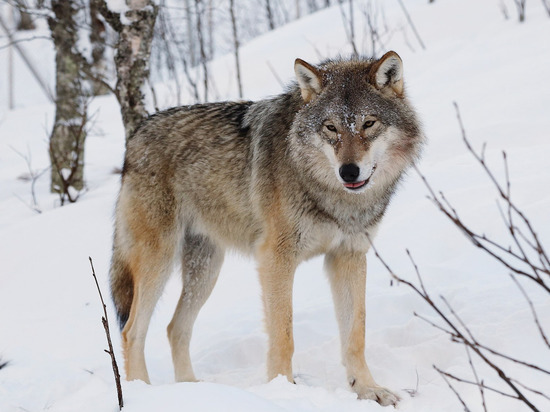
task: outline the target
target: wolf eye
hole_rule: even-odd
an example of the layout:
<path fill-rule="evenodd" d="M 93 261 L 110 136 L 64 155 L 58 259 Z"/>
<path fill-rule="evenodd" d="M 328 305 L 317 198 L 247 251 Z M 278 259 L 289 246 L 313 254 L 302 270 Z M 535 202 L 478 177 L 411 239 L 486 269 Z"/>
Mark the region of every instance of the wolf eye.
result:
<path fill-rule="evenodd" d="M 374 120 L 369 120 L 371 121 L 367 121 L 363 124 L 363 128 L 364 130 L 371 127 L 375 124 L 376 121 Z"/>
<path fill-rule="evenodd" d="M 335 126 L 331 124 L 327 124 L 326 126 L 325 124 L 326 129 L 332 132 L 337 132 L 337 130 Z"/>

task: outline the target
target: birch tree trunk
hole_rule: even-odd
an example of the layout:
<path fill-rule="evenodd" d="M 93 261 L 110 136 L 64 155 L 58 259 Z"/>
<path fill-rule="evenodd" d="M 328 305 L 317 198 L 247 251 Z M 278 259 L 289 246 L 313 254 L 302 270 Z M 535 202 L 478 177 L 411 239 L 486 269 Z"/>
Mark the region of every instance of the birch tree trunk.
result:
<path fill-rule="evenodd" d="M 86 136 L 86 92 L 80 63 L 81 59 L 77 50 L 78 32 L 76 17 L 79 7 L 71 0 L 52 0 L 51 5 L 55 17 L 48 18 L 48 23 L 56 51 L 56 108 L 55 119 L 50 138 L 51 182 L 51 191 L 60 194 L 62 204 L 66 201 L 74 202 L 78 197 L 78 193 L 84 188 L 84 176 L 83 172 L 84 158 L 84 144 Z"/>
<path fill-rule="evenodd" d="M 155 23 L 158 12 L 158 6 L 151 0 L 125 0 L 128 8 L 124 16 L 127 23 L 123 23 L 120 14 L 111 11 L 104 0 L 91 0 L 109 24 L 118 34 L 119 39 L 116 48 L 115 62 L 117 77 L 115 91 L 120 107 L 127 140 L 132 135 L 137 127 L 148 115 L 145 105 L 144 96 L 142 89 L 149 76 L 149 63 Z"/>

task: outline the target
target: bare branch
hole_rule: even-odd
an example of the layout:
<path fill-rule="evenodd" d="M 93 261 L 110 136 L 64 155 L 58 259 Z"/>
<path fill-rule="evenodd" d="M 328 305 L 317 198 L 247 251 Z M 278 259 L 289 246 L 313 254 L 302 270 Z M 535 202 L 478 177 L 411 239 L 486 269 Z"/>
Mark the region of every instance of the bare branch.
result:
<path fill-rule="evenodd" d="M 482 380 L 481 382 L 478 376 L 477 371 L 471 357 L 470 351 L 466 345 L 466 352 L 468 357 L 468 361 L 473 373 L 475 380 L 476 383 L 479 389 L 482 402 L 483 410 L 487 412 L 486 399 L 485 401 L 484 385 Z"/>
<path fill-rule="evenodd" d="M 537 328 L 547 348 L 549 347 L 549 341 L 536 312 L 534 304 L 516 276 L 523 276 L 533 281 L 546 292 L 550 292 L 547 280 L 550 276 L 548 265 L 548 257 L 531 224 L 527 218 L 512 200 L 511 182 L 507 158 L 503 152 L 505 183 L 501 185 L 487 165 L 485 156 L 486 148 L 485 143 L 479 154 L 474 151 L 466 135 L 458 107 L 455 103 L 458 121 L 464 143 L 488 176 L 499 196 L 504 201 L 505 211 L 498 205 L 501 216 L 515 247 L 507 246 L 473 230 L 462 220 L 457 211 L 441 192 L 437 195 L 421 172 L 415 168 L 430 193 L 428 198 L 466 237 L 476 247 L 512 271 L 510 275 L 529 305 Z M 467 406 L 448 379 L 477 386 L 480 392 L 483 410 L 487 410 L 485 391 L 491 391 L 516 400 L 535 412 L 539 410 L 528 397 L 534 395 L 549 399 L 543 392 L 529 387 L 515 379 L 494 360 L 505 360 L 543 374 L 550 375 L 550 371 L 532 363 L 526 362 L 498 351 L 480 342 L 445 297 L 441 296 L 444 308 L 433 300 L 424 284 L 418 268 L 409 251 L 407 253 L 418 279 L 417 285 L 395 274 L 372 245 L 375 255 L 388 271 L 393 279 L 408 286 L 434 310 L 439 320 L 443 321 L 443 325 L 415 313 L 415 315 L 449 336 L 451 341 L 465 345 L 470 366 L 474 375 L 474 381 L 466 380 L 436 368 L 467 410 Z M 479 374 L 471 354 L 473 353 L 480 360 L 494 371 L 511 392 L 507 392 L 487 385 Z M 525 233 L 516 225 L 516 219 L 527 229 Z"/>
<path fill-rule="evenodd" d="M 514 213 L 518 215 L 529 231 L 529 235 L 533 237 L 535 247 L 532 249 L 539 255 L 539 259 L 544 262 L 543 266 L 545 267 L 543 271 L 550 277 L 550 260 L 538 238 L 538 236 L 534 230 L 530 222 L 519 208 L 515 205 L 497 180 L 492 172 L 486 164 L 483 152 L 481 156 L 477 154 L 468 141 L 457 103 L 453 101 L 463 141 L 469 151 L 482 167 L 494 185 L 501 198 L 507 203 Z M 427 183 L 425 178 L 423 182 Z"/>
<path fill-rule="evenodd" d="M 448 386 L 454 393 L 457 398 L 461 403 L 463 405 L 464 409 L 465 412 L 471 412 L 471 411 L 466 404 L 462 398 L 460 394 L 452 385 L 447 378 L 448 378 L 448 375 L 439 369 L 434 365 L 434 369 L 440 374 Z"/>
<path fill-rule="evenodd" d="M 349 8 L 349 18 L 346 14 L 344 7 L 344 2 L 340 0 L 339 4 L 342 18 L 344 25 L 344 29 L 349 42 L 352 49 L 352 53 L 355 57 L 359 55 L 356 45 L 355 38 L 354 19 L 353 0 L 348 0 Z"/>
<path fill-rule="evenodd" d="M 544 331 L 540 322 L 534 306 L 532 301 L 527 294 L 525 290 L 521 285 L 517 279 L 511 274 L 510 275 L 511 278 L 517 286 L 520 291 L 527 301 L 529 305 L 534 321 L 536 325 L 543 340 L 548 348 L 550 349 L 550 343 Z"/>
<path fill-rule="evenodd" d="M 284 88 L 285 86 L 284 82 L 280 78 L 272 65 L 269 60 L 266 60 L 266 63 L 271 72 L 281 87 Z"/>
<path fill-rule="evenodd" d="M 550 400 L 550 397 L 538 390 L 533 389 L 516 380 L 517 379 L 513 379 L 514 382 L 525 389 L 526 390 L 531 392 L 535 394 L 545 398 L 545 399 Z"/>
<path fill-rule="evenodd" d="M 27 155 L 23 154 L 12 146 L 9 147 L 22 158 L 25 162 L 27 167 L 28 173 L 28 179 L 31 183 L 31 195 L 32 201 L 31 205 L 26 205 L 32 210 L 38 213 L 43 213 L 38 203 L 35 190 L 35 186 L 37 181 L 46 171 L 50 170 L 50 166 L 38 171 L 35 171 L 32 166 L 32 158 L 31 153 L 29 147 L 27 147 Z M 27 203 L 17 196 L 22 202 L 26 204 Z"/>
<path fill-rule="evenodd" d="M 426 50 L 426 48 L 409 14 L 405 6 L 402 1 L 403 0 L 398 0 L 399 3 L 406 17 L 408 22 L 412 29 L 417 39 L 423 50 Z"/>
<path fill-rule="evenodd" d="M 477 382 L 466 380 L 456 376 L 447 372 L 445 372 L 435 366 L 434 367 L 437 372 L 446 377 L 461 383 L 465 383 L 471 385 L 477 386 L 478 384 Z M 506 397 L 518 400 L 519 398 L 515 396 L 497 389 L 483 385 L 483 388 L 499 394 L 505 397 Z M 532 410 L 539 411 L 536 408 Z"/>
<path fill-rule="evenodd" d="M 102 322 L 106 335 L 109 349 L 104 351 L 110 355 L 111 359 L 112 367 L 114 374 L 117 391 L 118 398 L 119 410 L 122 410 L 124 404 L 120 376 L 117 362 L 115 356 L 110 334 L 110 331 L 106 306 L 104 302 L 100 287 L 96 276 L 95 271 L 93 264 L 92 258 L 89 257 L 92 273 L 100 298 L 103 308 L 104 317 L 102 315 Z"/>
<path fill-rule="evenodd" d="M 29 37 L 18 39 L 11 40 L 7 43 L 0 46 L 0 50 L 8 48 L 17 44 L 18 44 L 35 40 L 51 40 L 51 38 L 47 36 L 33 36 Z"/>

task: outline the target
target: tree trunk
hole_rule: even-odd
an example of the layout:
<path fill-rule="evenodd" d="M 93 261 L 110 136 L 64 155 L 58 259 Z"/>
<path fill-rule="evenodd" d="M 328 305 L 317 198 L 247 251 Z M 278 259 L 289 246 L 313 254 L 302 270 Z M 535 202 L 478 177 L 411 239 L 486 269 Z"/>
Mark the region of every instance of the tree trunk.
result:
<path fill-rule="evenodd" d="M 203 71 L 204 97 L 204 102 L 208 102 L 208 90 L 209 86 L 208 77 L 207 58 L 205 49 L 204 32 L 203 26 L 202 19 L 204 12 L 203 0 L 195 0 L 196 24 L 196 28 L 198 37 L 200 57 L 200 61 Z"/>
<path fill-rule="evenodd" d="M 318 10 L 318 6 L 316 2 L 316 0 L 308 0 L 307 3 L 309 11 L 309 13 L 313 13 L 317 11 Z"/>
<path fill-rule="evenodd" d="M 127 139 L 132 136 L 137 127 L 148 115 L 145 105 L 142 89 L 149 76 L 149 63 L 155 23 L 158 12 L 158 8 L 152 0 L 126 0 L 129 9 L 125 14 L 125 19 L 129 24 L 123 23 L 119 14 L 111 11 L 104 0 L 91 0 L 110 25 L 118 34 L 119 38 L 116 48 L 115 62 L 117 75 L 117 80 L 115 91 L 121 110 L 122 117 Z"/>
<path fill-rule="evenodd" d="M 236 65 L 237 84 L 238 86 L 239 98 L 243 97 L 241 77 L 240 69 L 239 52 L 239 43 L 237 29 L 236 19 L 234 11 L 234 0 L 230 0 L 230 12 L 232 27 L 233 36 L 234 44 L 234 49 Z"/>
<path fill-rule="evenodd" d="M 267 18 L 269 26 L 269 29 L 272 30 L 276 27 L 275 26 L 271 4 L 270 0 L 265 0 L 265 5 Z"/>
<path fill-rule="evenodd" d="M 189 62 L 191 66 L 195 66 L 197 61 L 197 55 L 195 47 L 194 26 L 192 7 L 191 8 L 190 0 L 185 0 L 186 20 L 187 38 L 187 42 L 189 49 Z"/>
<path fill-rule="evenodd" d="M 91 74 L 98 79 L 104 78 L 107 67 L 105 58 L 106 40 L 106 30 L 105 25 L 102 20 L 96 4 L 92 1 L 90 4 L 90 41 L 92 48 Z M 95 96 L 107 94 L 109 90 L 101 81 L 93 81 L 93 95 Z"/>
<path fill-rule="evenodd" d="M 207 19 L 208 17 L 208 59 L 211 60 L 214 58 L 214 38 L 213 34 L 214 26 L 214 20 L 213 11 L 214 9 L 213 0 L 208 0 Z"/>
<path fill-rule="evenodd" d="M 518 11 L 518 14 L 519 22 L 524 22 L 525 20 L 525 6 L 526 0 L 514 0 L 515 3 Z"/>
<path fill-rule="evenodd" d="M 131 23 L 127 25 L 123 25 L 115 58 L 117 70 L 117 78 L 116 90 L 121 109 L 127 139 L 131 136 L 137 127 L 148 115 L 145 105 L 142 88 L 149 75 L 149 61 L 156 17 L 159 9 L 151 0 L 128 0 L 129 11 L 125 14 Z"/>
<path fill-rule="evenodd" d="M 14 3 L 15 7 L 18 9 L 19 15 L 19 19 L 17 23 L 17 30 L 20 31 L 32 30 L 37 29 L 31 16 L 28 12 L 28 8 L 25 0 L 15 0 Z"/>
<path fill-rule="evenodd" d="M 55 119 L 50 139 L 51 181 L 51 191 L 60 194 L 62 204 L 66 201 L 74 202 L 78 198 L 78 194 L 84 187 L 83 167 L 84 163 L 84 144 L 86 136 L 86 93 L 80 64 L 81 58 L 77 51 L 78 31 L 76 16 L 78 9 L 77 5 L 71 0 L 52 0 L 51 5 L 54 16 L 47 19 L 56 51 L 56 108 Z"/>

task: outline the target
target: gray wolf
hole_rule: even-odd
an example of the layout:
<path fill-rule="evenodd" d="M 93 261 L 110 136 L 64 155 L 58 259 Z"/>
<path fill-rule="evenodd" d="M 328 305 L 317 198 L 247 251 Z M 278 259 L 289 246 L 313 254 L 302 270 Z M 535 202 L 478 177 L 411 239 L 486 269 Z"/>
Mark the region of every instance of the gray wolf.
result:
<path fill-rule="evenodd" d="M 255 102 L 224 102 L 173 108 L 154 115 L 142 124 L 128 141 L 117 206 L 112 263 L 110 275 L 112 294 L 121 326 L 127 379 L 149 381 L 144 355 L 144 344 L 151 316 L 177 258 L 182 262 L 183 289 L 168 331 L 176 381 L 195 381 L 189 350 L 192 328 L 199 311 L 213 289 L 227 249 L 232 248 L 253 256 L 257 259 L 268 338 L 267 373 L 269 380 L 280 374 L 293 381 L 291 360 L 293 353 L 292 292 L 294 272 L 299 263 L 316 255 L 324 254 L 339 326 L 343 361 L 350 385 L 360 398 L 373 399 L 384 405 L 396 405 L 399 396 L 376 384 L 365 361 L 365 310 L 366 254 L 390 200 L 405 170 L 417 160 L 424 140 L 417 117 L 405 94 L 402 60 L 391 50 L 379 59 L 359 58 L 328 60 L 315 67 L 298 58 L 295 62 L 296 82 L 284 93 L 272 98 Z"/>

